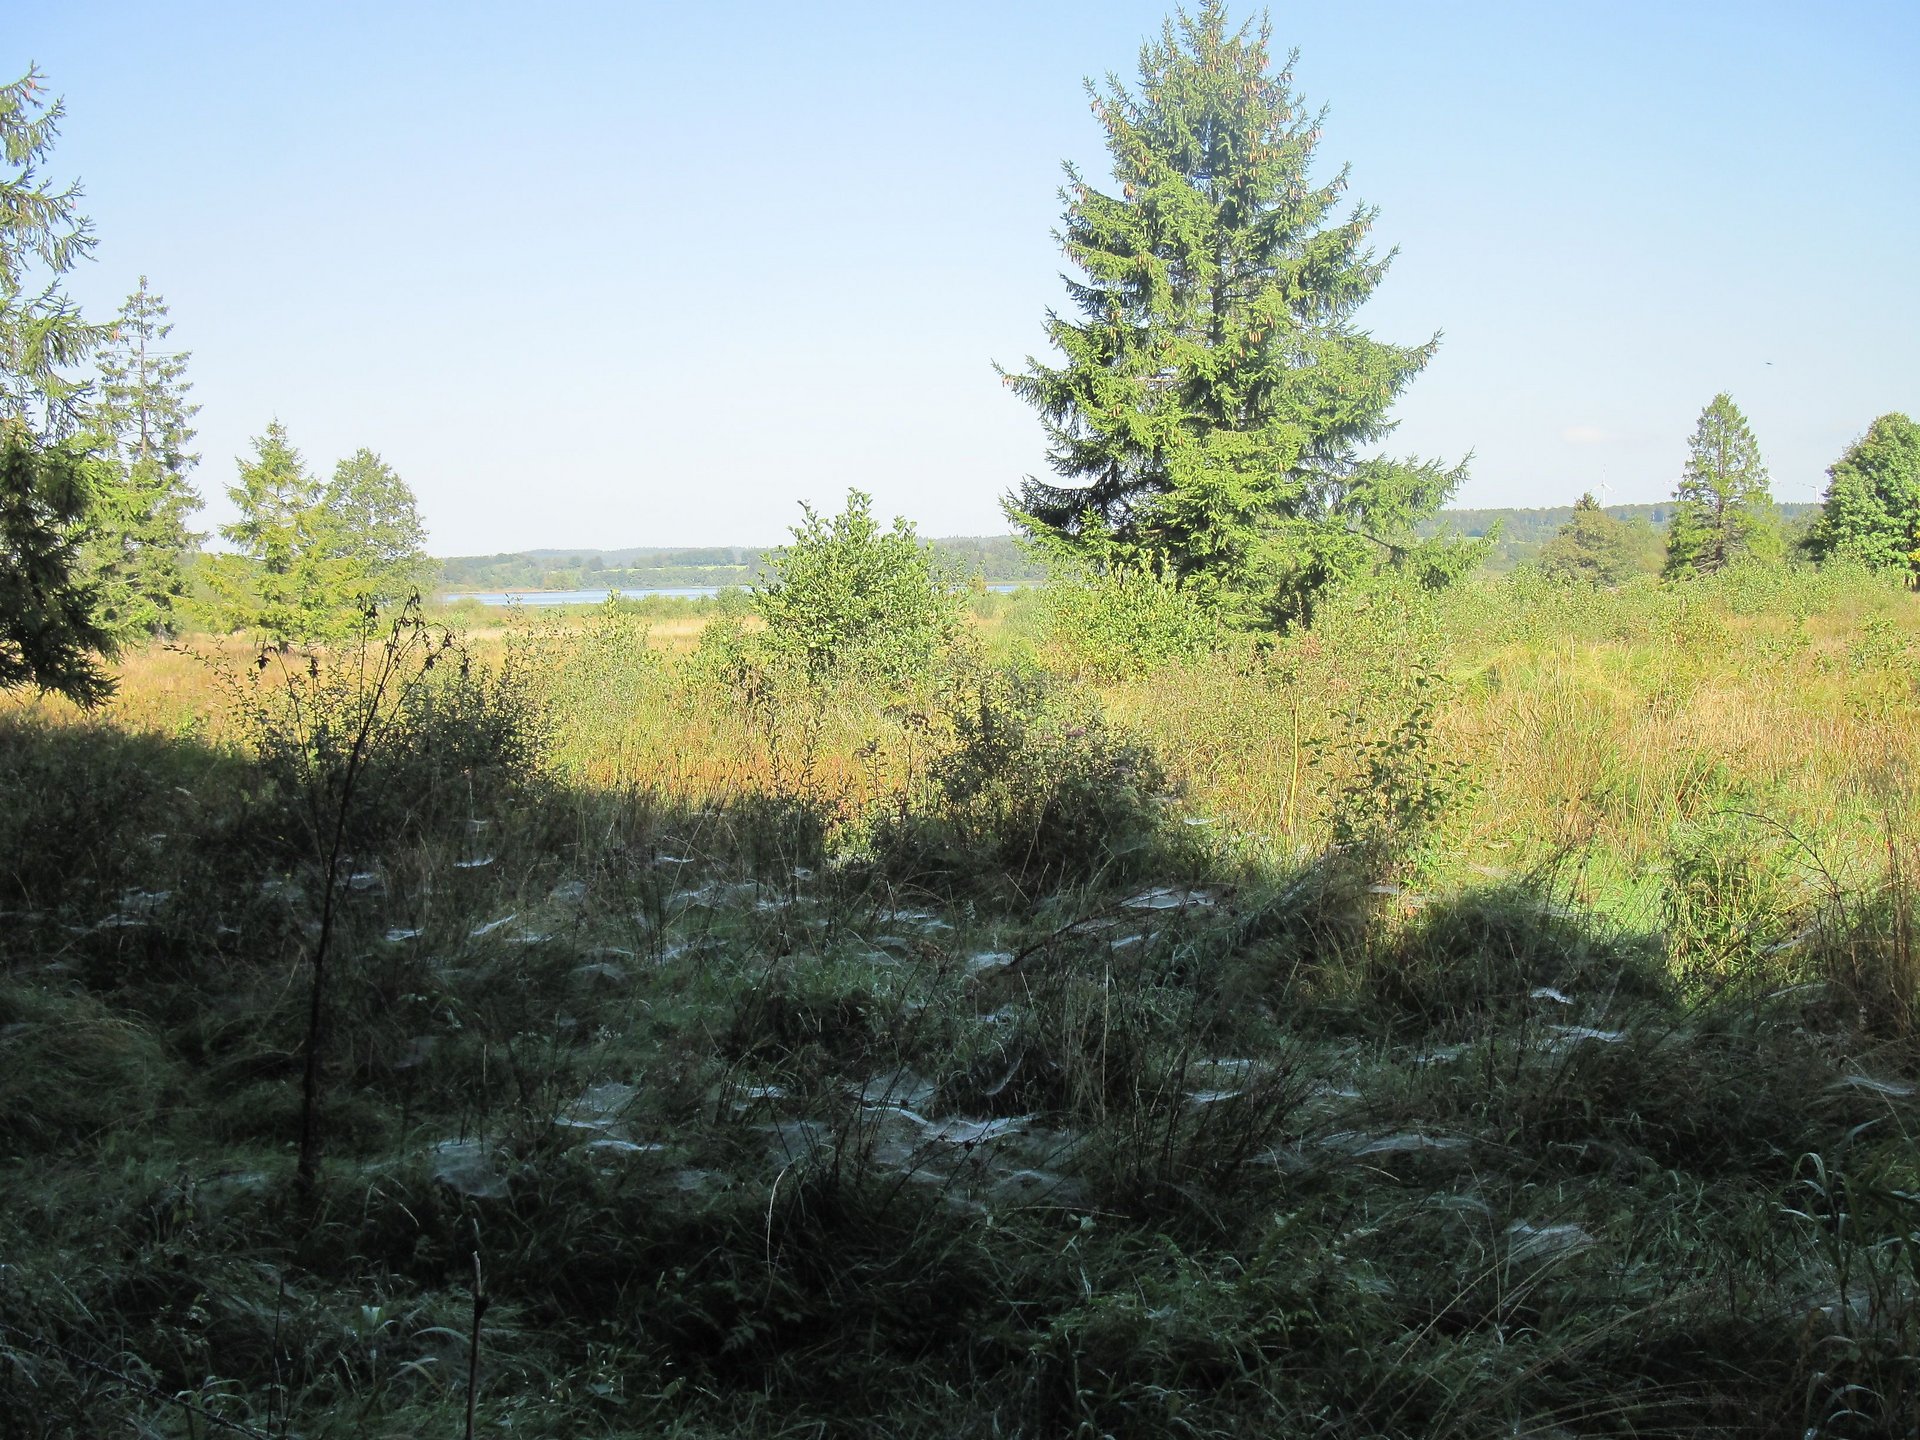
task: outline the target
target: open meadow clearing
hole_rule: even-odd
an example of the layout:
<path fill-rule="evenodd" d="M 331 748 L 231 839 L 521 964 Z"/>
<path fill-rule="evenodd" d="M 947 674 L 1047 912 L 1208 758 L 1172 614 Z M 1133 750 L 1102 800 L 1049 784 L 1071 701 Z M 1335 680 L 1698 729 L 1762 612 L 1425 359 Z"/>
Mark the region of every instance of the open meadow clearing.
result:
<path fill-rule="evenodd" d="M 1915 1415 L 1913 771 L 1920 634 L 1911 596 L 1860 574 L 1801 570 L 1608 593 L 1509 580 L 1340 610 L 1299 640 L 1070 683 L 1087 658 L 1049 631 L 1043 595 L 984 602 L 937 674 L 885 697 L 649 643 L 649 621 L 614 609 L 491 630 L 372 705 L 352 646 L 292 658 L 209 641 L 128 658 L 113 705 L 91 718 L 46 701 L 10 707 L 0 725 L 6 808 L 0 1120 L 7 1142 L 5 1404 L 64 1434 L 134 1410 L 162 1433 L 198 1434 L 216 1415 L 267 1434 L 415 1434 L 457 1427 L 472 1365 L 488 1422 L 532 1434 L 1066 1433 L 1683 1434 L 1895 1434 Z M 294 741 L 362 712 L 377 716 L 357 799 L 297 764 Z M 323 924 L 329 1008 L 304 1182 L 302 1051 Z M 327 826 L 347 820 L 328 900 Z"/>
<path fill-rule="evenodd" d="M 1298 5 L 1277 18 L 1219 0 L 1055 0 L 1046 6 L 149 4 L 11 6 L 0 59 L 0 1440 L 1267 1440 L 1911 1440 L 1920 1435 L 1920 293 L 1920 154 L 1910 142 L 1920 8 Z"/>

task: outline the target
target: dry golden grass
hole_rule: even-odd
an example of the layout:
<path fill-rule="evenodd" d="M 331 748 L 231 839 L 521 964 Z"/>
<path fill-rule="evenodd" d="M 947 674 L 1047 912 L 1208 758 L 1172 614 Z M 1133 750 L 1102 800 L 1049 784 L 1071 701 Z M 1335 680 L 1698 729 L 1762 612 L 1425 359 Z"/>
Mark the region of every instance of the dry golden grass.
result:
<path fill-rule="evenodd" d="M 1154 746 L 1196 812 L 1281 851 L 1326 844 L 1339 791 L 1354 782 L 1362 745 L 1386 732 L 1411 701 L 1405 678 L 1418 661 L 1439 676 L 1430 758 L 1460 767 L 1445 826 L 1453 855 L 1467 865 L 1515 867 L 1571 850 L 1599 858 L 1595 874 L 1629 878 L 1657 867 L 1679 828 L 1729 811 L 1764 816 L 1832 865 L 1883 848 L 1887 809 L 1906 794 L 1920 760 L 1920 619 L 1914 598 L 1861 580 L 1819 588 L 1803 578 L 1769 596 L 1705 587 L 1683 594 L 1643 589 L 1565 600 L 1494 584 L 1434 606 L 1426 615 L 1335 617 L 1318 633 L 1263 654 L 1211 656 L 1103 690 L 1107 712 Z M 635 621 L 645 652 L 596 660 L 606 675 L 568 658 L 589 617 L 548 616 L 468 629 L 466 641 L 481 664 L 494 664 L 537 629 L 544 657 L 539 682 L 557 697 L 556 757 L 572 781 L 597 790 L 652 789 L 697 802 L 783 788 L 858 810 L 898 791 L 925 761 L 925 743 L 871 697 L 839 695 L 752 709 L 719 688 L 686 683 L 704 616 Z M 232 733 L 222 692 L 259 651 L 242 637 L 196 637 L 188 647 L 135 650 L 119 660 L 120 688 L 105 717 L 128 728 L 217 740 Z M 974 616 L 975 635 L 990 653 L 1022 645 L 1004 604 Z M 60 701 L 11 698 L 65 714 Z"/>

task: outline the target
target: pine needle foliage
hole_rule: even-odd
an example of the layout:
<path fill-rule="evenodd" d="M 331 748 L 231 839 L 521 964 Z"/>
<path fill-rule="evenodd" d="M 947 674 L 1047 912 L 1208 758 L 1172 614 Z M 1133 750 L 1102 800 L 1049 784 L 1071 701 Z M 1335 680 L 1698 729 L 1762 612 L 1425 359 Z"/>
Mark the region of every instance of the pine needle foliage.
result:
<path fill-rule="evenodd" d="M 1061 244 L 1082 277 L 1067 282 L 1076 317 L 1048 313 L 1046 333 L 1062 360 L 1003 375 L 1008 386 L 1041 414 L 1059 484 L 1031 477 L 1004 501 L 1008 517 L 1047 551 L 1082 565 L 1148 567 L 1197 590 L 1241 621 L 1304 622 L 1326 586 L 1385 564 L 1414 565 L 1440 582 L 1471 566 L 1470 546 L 1414 539 L 1413 525 L 1436 510 L 1461 482 L 1465 467 L 1364 456 L 1393 430 L 1388 407 L 1433 356 L 1439 337 L 1409 347 L 1382 342 L 1356 326 L 1355 314 L 1381 281 L 1391 259 L 1368 246 L 1377 211 L 1361 204 L 1337 219 L 1348 173 L 1317 182 L 1311 174 L 1323 122 L 1293 91 L 1292 58 L 1274 70 L 1267 25 L 1231 27 L 1224 4 L 1211 1 L 1177 16 L 1141 51 L 1137 90 L 1114 78 L 1087 88 L 1112 161 L 1116 192 L 1102 191 L 1069 164 Z"/>
<path fill-rule="evenodd" d="M 431 583 L 433 564 L 424 553 L 425 529 L 411 487 L 376 453 L 364 446 L 339 462 L 324 485 L 311 471 L 277 419 L 254 442 L 254 458 L 240 461 L 238 482 L 227 490 L 240 515 L 220 532 L 241 552 L 238 557 L 220 557 L 213 579 L 228 624 L 257 631 L 280 644 L 352 638 L 368 610 L 400 607 Z"/>
<path fill-rule="evenodd" d="M 1700 416 L 1690 441 L 1688 457 L 1675 497 L 1677 503 L 1668 530 L 1665 572 L 1670 577 L 1713 573 L 1743 559 L 1778 559 L 1782 550 L 1781 531 L 1769 489 L 1769 476 L 1747 421 L 1729 394 L 1717 394 Z"/>
<path fill-rule="evenodd" d="M 112 650 L 112 638 L 93 618 L 99 593 L 84 579 L 79 544 L 99 479 L 83 450 L 59 442 L 74 430 L 85 386 L 62 372 L 95 349 L 102 331 L 86 323 L 61 287 L 64 275 L 93 245 L 90 223 L 78 213 L 78 184 L 56 187 L 39 173 L 56 135 L 62 106 L 44 99 L 41 72 L 31 68 L 24 77 L 0 87 L 0 690 L 29 684 L 91 706 L 112 694 L 112 684 L 94 657 Z"/>
<path fill-rule="evenodd" d="M 114 639 L 96 620 L 97 591 L 76 576 L 80 535 L 95 496 L 95 466 L 75 447 L 37 444 L 19 421 L 0 420 L 0 691 L 26 685 L 63 695 L 83 706 L 99 705 L 113 694 L 113 682 L 95 657 L 113 652 Z"/>
<path fill-rule="evenodd" d="M 42 173 L 63 116 L 62 103 L 45 97 L 45 76 L 35 67 L 18 79 L 0 86 L 0 414 L 17 421 L 41 438 L 61 438 L 75 432 L 87 384 L 63 372 L 85 360 L 105 340 L 106 327 L 87 322 L 62 287 L 63 278 L 95 245 L 91 222 L 77 211 L 82 192 L 77 181 L 58 186 Z"/>

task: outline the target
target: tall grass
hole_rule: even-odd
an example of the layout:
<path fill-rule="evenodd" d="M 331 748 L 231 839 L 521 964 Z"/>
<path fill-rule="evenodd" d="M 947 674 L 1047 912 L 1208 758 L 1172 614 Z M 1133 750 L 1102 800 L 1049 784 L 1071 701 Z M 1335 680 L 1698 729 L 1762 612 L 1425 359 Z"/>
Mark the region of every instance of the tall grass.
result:
<path fill-rule="evenodd" d="M 1048 611 L 1031 600 L 987 601 L 952 661 L 883 694 L 742 663 L 737 629 L 689 647 L 642 612 L 509 619 L 380 721 L 338 888 L 303 831 L 276 719 L 218 703 L 240 647 L 133 655 L 105 716 L 20 701 L 0 724 L 0 1412 L 19 1435 L 460 1434 L 725 1435 L 1908 1435 L 1920 1418 L 1913 775 L 1919 622 L 1909 599 L 1856 575 L 1793 571 L 1601 594 L 1509 580 L 1446 595 L 1349 596 L 1304 637 L 1125 667 L 1096 689 L 1049 671 Z M 302 1198 L 297 1153 L 312 948 L 323 899 L 335 907 L 323 1050 L 329 1159 Z"/>

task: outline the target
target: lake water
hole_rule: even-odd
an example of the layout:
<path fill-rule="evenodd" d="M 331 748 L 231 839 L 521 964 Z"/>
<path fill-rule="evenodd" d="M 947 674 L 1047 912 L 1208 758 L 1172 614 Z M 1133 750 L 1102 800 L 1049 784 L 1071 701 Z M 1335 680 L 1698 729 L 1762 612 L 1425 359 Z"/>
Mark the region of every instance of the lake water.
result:
<path fill-rule="evenodd" d="M 467 592 L 441 595 L 438 599 L 447 602 L 469 599 L 491 606 L 504 606 L 516 603 L 529 607 L 603 604 L 614 592 L 628 598 L 662 597 L 691 599 L 709 598 L 719 594 L 719 587 L 694 586 L 690 587 L 624 588 L 617 592 L 605 589 L 585 590 L 506 592 Z M 1025 587 L 1016 583 L 996 583 L 986 586 L 989 591 L 1009 593 Z"/>
<path fill-rule="evenodd" d="M 605 589 L 583 590 L 562 591 L 494 592 L 466 592 L 440 596 L 443 601 L 470 599 L 487 605 L 502 606 L 517 603 L 525 606 L 596 605 L 604 603 L 614 591 Z M 719 594 L 719 587 L 666 587 L 662 588 L 627 588 L 616 592 L 628 598 L 665 597 L 690 599 L 709 598 Z"/>

